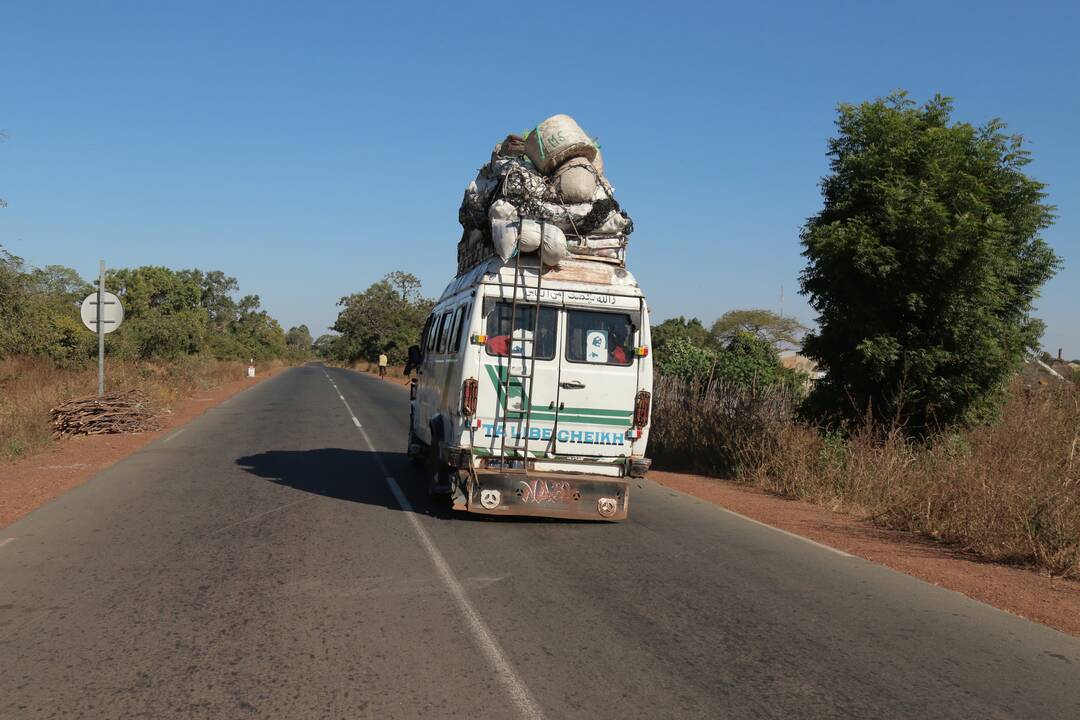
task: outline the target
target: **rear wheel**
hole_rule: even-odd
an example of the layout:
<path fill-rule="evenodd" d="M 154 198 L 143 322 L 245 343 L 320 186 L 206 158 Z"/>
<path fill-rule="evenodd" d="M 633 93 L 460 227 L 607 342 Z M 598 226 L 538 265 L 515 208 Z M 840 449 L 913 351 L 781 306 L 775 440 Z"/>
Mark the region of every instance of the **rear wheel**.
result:
<path fill-rule="evenodd" d="M 428 448 L 427 459 L 425 466 L 426 475 L 428 479 L 428 491 L 432 498 L 445 498 L 452 494 L 450 479 L 452 468 L 439 460 L 437 447 L 434 441 L 432 446 Z"/>
<path fill-rule="evenodd" d="M 424 448 L 424 444 L 418 439 L 410 423 L 408 440 L 407 453 L 412 464 L 417 467 L 423 467 L 426 463 L 426 452 Z"/>

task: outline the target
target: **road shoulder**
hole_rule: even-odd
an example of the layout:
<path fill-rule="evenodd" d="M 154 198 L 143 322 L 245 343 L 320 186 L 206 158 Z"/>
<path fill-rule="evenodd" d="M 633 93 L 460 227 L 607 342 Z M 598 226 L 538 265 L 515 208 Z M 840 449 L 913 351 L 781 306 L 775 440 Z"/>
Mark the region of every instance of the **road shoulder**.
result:
<path fill-rule="evenodd" d="M 73 437 L 62 440 L 57 446 L 10 464 L 0 464 L 0 528 L 7 526 L 41 506 L 82 484 L 103 470 L 158 439 L 167 439 L 181 431 L 183 426 L 223 401 L 289 368 L 275 368 L 261 373 L 258 377 L 233 381 L 174 403 L 167 412 L 160 415 L 161 429 L 153 432 Z"/>
<path fill-rule="evenodd" d="M 879 528 L 856 517 L 835 512 L 820 506 L 767 494 L 729 481 L 688 474 L 652 471 L 648 477 L 659 484 L 709 502 L 752 519 L 885 566 L 1074 636 L 1080 637 L 1080 582 L 1052 578 L 1029 569 L 979 561 L 959 551 L 910 534 Z"/>

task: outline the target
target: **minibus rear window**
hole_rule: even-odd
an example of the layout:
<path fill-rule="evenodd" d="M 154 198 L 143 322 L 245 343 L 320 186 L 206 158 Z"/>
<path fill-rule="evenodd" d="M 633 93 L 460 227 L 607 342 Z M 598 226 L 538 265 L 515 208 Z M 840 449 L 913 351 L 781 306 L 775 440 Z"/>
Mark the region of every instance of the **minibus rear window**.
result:
<path fill-rule="evenodd" d="M 631 364 L 633 359 L 633 342 L 635 328 L 629 315 L 612 313 L 567 309 L 567 339 L 566 356 L 568 361 L 582 363 L 627 366 Z"/>
<path fill-rule="evenodd" d="M 510 323 L 513 309 L 511 303 L 497 302 L 488 312 L 486 320 L 486 350 L 489 355 L 504 356 L 509 355 Z M 557 310 L 553 307 L 541 306 L 539 321 L 535 328 L 536 335 L 535 358 L 542 360 L 550 360 L 555 358 Z M 514 313 L 515 345 L 523 338 L 528 338 L 533 332 L 536 319 L 535 308 L 519 304 Z M 523 354 L 528 354 L 529 350 L 528 346 L 523 346 Z"/>

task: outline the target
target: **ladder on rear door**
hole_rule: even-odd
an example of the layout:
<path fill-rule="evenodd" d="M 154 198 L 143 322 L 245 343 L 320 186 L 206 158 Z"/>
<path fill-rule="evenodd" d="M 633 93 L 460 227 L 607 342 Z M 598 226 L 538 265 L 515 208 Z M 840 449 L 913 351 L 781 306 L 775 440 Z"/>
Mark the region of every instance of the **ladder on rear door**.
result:
<path fill-rule="evenodd" d="M 517 437 L 525 441 L 520 451 L 522 462 L 521 472 L 528 474 L 533 391 L 536 368 L 536 358 L 541 308 L 541 296 L 543 265 L 541 253 L 537 251 L 536 280 L 535 286 L 529 286 L 525 272 L 528 267 L 521 264 L 520 237 L 514 260 L 514 282 L 512 288 L 511 310 L 506 373 L 503 379 L 502 396 L 504 401 L 503 416 L 503 429 L 500 453 L 502 468 L 507 469 L 506 437 L 508 433 L 506 426 L 510 419 L 510 389 L 512 380 L 516 377 L 520 398 L 520 408 L 516 419 L 519 430 L 524 417 L 524 429 Z M 525 310 L 532 309 L 532 320 L 531 339 L 522 334 L 521 351 L 520 356 L 514 353 L 514 338 L 519 306 Z M 513 370 L 515 357 L 520 357 L 523 373 L 515 377 Z M 536 294 L 531 302 L 528 296 L 530 289 Z M 515 447 L 515 455 L 519 452 Z M 519 288 L 521 297 L 519 301 Z"/>

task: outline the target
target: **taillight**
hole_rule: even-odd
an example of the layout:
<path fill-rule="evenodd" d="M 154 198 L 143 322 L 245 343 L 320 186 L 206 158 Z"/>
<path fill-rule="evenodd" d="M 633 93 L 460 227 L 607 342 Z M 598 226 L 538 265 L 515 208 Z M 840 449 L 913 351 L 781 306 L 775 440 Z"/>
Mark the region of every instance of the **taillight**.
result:
<path fill-rule="evenodd" d="M 639 427 L 645 427 L 649 422 L 651 394 L 646 391 L 640 391 L 636 397 L 634 413 L 634 426 Z"/>
<path fill-rule="evenodd" d="M 462 413 L 466 416 L 471 416 L 475 414 L 477 406 L 478 388 L 478 380 L 471 378 L 464 381 L 462 391 Z"/>

